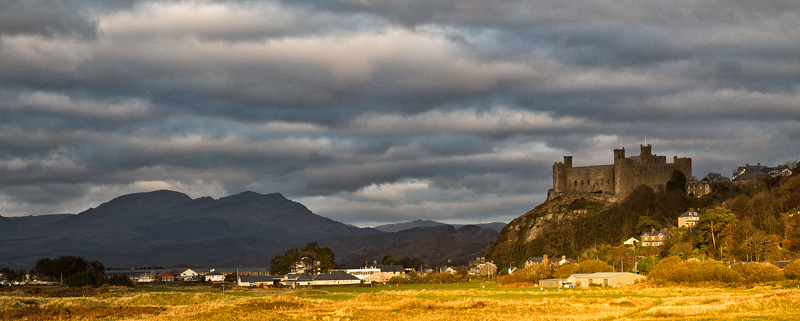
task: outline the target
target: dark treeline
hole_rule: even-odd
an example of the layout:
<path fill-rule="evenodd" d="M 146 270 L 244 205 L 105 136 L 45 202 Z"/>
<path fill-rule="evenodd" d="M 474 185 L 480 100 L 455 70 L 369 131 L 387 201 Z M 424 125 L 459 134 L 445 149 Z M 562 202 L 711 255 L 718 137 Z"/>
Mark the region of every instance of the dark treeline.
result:
<path fill-rule="evenodd" d="M 96 261 L 88 261 L 82 257 L 77 256 L 66 255 L 54 259 L 46 258 L 39 259 L 34 268 L 27 273 L 36 280 L 58 282 L 73 287 L 91 286 L 96 287 L 106 284 L 115 285 L 132 286 L 130 280 L 124 274 L 116 274 L 110 277 L 105 276 L 105 268 L 102 262 Z M 24 281 L 23 276 L 18 274 L 8 274 L 14 277 L 14 281 Z M 11 270 L 3 268 L 0 272 L 5 275 Z"/>

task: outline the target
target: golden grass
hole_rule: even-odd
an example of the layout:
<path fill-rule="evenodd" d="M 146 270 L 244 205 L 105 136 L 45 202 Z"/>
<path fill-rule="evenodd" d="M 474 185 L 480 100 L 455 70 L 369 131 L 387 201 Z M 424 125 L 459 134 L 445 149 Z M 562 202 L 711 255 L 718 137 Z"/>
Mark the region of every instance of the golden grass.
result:
<path fill-rule="evenodd" d="M 700 288 L 648 288 L 600 289 L 565 291 L 536 291 L 531 289 L 495 287 L 487 290 L 469 289 L 415 289 L 369 293 L 354 293 L 342 299 L 325 299 L 326 290 L 309 292 L 285 290 L 254 291 L 250 290 L 226 295 L 211 290 L 195 292 L 151 292 L 104 293 L 83 297 L 46 297 L 21 295 L 17 293 L 0 293 L 0 320 L 189 320 L 193 321 L 216 320 L 384 320 L 392 319 L 435 320 L 710 320 L 733 319 L 788 320 L 800 319 L 800 290 L 764 288 L 742 289 Z"/>

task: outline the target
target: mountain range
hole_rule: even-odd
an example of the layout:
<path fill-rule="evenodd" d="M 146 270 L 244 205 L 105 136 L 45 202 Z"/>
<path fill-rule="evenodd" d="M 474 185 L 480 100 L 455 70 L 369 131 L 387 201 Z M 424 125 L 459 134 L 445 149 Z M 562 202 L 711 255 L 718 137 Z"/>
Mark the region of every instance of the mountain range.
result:
<path fill-rule="evenodd" d="M 385 232 L 397 232 L 404 230 L 420 227 L 428 227 L 442 225 L 450 225 L 457 229 L 459 229 L 467 224 L 451 224 L 428 220 L 416 219 L 418 220 L 396 223 L 381 225 L 372 228 Z M 489 223 L 485 223 L 469 224 L 470 225 L 475 225 L 484 228 L 493 229 L 499 233 L 508 224 L 500 222 L 493 222 Z"/>
<path fill-rule="evenodd" d="M 414 228 L 405 231 L 385 232 L 372 228 L 361 228 L 335 221 L 313 213 L 300 203 L 289 200 L 279 193 L 265 194 L 246 192 L 218 199 L 207 197 L 193 199 L 182 192 L 162 191 L 124 195 L 78 214 L 60 214 L 20 217 L 0 217 L 0 266 L 29 269 L 41 258 L 53 258 L 63 255 L 75 255 L 102 262 L 108 267 L 170 266 L 177 264 L 224 267 L 249 266 L 268 266 L 271 258 L 293 246 L 301 247 L 307 243 L 315 241 L 334 250 L 339 263 L 355 263 L 365 259 L 369 260 L 382 259 L 377 255 L 416 256 L 433 260 L 459 259 L 478 254 L 497 236 L 497 231 L 476 226 L 462 226 L 458 229 L 450 225 Z M 436 241 L 436 237 L 447 239 Z"/>

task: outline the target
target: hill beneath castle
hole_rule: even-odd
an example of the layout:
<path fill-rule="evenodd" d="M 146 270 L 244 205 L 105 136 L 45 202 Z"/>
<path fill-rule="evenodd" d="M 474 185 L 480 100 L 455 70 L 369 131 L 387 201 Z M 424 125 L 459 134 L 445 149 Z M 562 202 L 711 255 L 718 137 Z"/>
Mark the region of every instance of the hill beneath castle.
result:
<path fill-rule="evenodd" d="M 547 255 L 554 258 L 563 255 L 577 259 L 588 248 L 595 244 L 618 244 L 631 237 L 638 236 L 643 230 L 651 227 L 641 225 L 639 218 L 646 215 L 661 226 L 674 226 L 678 216 L 690 207 L 691 201 L 684 193 L 675 191 L 664 191 L 656 192 L 646 186 L 640 186 L 623 201 L 617 203 L 607 202 L 600 198 L 593 198 L 589 196 L 565 195 L 544 203 L 510 222 L 501 232 L 497 239 L 488 246 L 485 252 L 486 257 L 501 266 L 512 264 L 519 266 L 529 257 Z"/>
<path fill-rule="evenodd" d="M 698 197 L 690 197 L 681 189 L 655 191 L 647 186 L 639 186 L 622 202 L 610 203 L 584 195 L 563 195 L 540 205 L 509 223 L 494 242 L 487 247 L 485 256 L 502 267 L 511 263 L 520 266 L 527 257 L 547 255 L 551 257 L 565 255 L 571 258 L 598 258 L 612 264 L 623 259 L 628 263 L 642 255 L 668 256 L 679 255 L 683 258 L 712 259 L 731 261 L 743 261 L 752 260 L 773 262 L 795 258 L 800 249 L 800 173 L 787 177 L 762 177 L 743 184 L 720 182 L 712 184 L 712 193 Z M 619 247 L 623 241 L 654 229 L 666 228 L 672 233 L 663 246 L 632 249 Z M 702 215 L 697 232 L 693 234 L 685 228 L 677 228 L 677 217 L 691 208 Z M 710 224 L 714 224 L 715 232 L 710 231 Z"/>

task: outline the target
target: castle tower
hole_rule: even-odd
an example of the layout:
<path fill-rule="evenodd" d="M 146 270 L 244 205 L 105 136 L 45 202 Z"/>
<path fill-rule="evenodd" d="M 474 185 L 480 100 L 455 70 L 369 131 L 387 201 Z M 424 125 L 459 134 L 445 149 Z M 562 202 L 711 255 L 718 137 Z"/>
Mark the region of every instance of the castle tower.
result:
<path fill-rule="evenodd" d="M 620 149 L 614 149 L 614 159 L 616 163 L 616 160 L 625 159 L 625 151 L 624 147 Z"/>
<path fill-rule="evenodd" d="M 652 156 L 652 145 L 650 144 L 646 144 L 648 145 L 640 145 L 641 151 L 640 156 L 644 157 L 647 156 Z"/>

